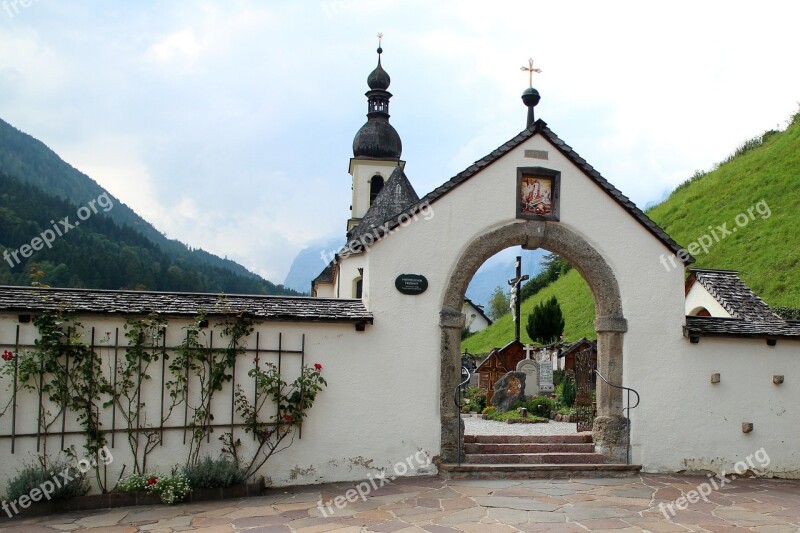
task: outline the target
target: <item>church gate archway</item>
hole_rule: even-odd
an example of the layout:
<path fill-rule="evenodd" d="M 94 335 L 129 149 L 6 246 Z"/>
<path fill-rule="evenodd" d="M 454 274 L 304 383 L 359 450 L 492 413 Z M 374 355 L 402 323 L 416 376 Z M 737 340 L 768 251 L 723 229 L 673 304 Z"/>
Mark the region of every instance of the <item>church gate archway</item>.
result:
<path fill-rule="evenodd" d="M 542 221 L 520 221 L 507 224 L 474 238 L 463 251 L 451 271 L 445 292 L 440 313 L 440 372 L 441 454 L 444 462 L 456 461 L 458 432 L 456 422 L 460 417 L 453 400 L 453 394 L 460 377 L 460 344 L 464 318 L 461 311 L 468 284 L 481 265 L 494 254 L 508 247 L 521 246 L 525 249 L 542 248 L 562 256 L 581 274 L 589 286 L 595 301 L 595 329 L 597 333 L 598 369 L 611 383 L 621 384 L 623 368 L 623 336 L 627 329 L 627 322 L 623 313 L 619 285 L 613 271 L 600 254 L 581 236 L 562 224 Z M 611 462 L 624 462 L 626 421 L 622 414 L 622 391 L 608 386 L 600 381 L 597 390 L 597 415 L 593 429 L 597 449 Z"/>

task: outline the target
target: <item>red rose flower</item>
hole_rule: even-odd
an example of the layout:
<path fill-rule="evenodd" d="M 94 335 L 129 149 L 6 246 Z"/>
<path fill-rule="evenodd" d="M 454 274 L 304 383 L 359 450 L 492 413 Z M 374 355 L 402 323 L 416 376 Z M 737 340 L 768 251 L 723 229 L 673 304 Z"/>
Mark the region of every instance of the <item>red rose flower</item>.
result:
<path fill-rule="evenodd" d="M 314 365 L 315 370 L 320 371 L 322 370 L 323 366 L 321 364 L 317 363 Z"/>
<path fill-rule="evenodd" d="M 288 423 L 293 423 L 293 418 L 292 416 L 288 414 L 284 414 L 283 417 L 284 421 Z"/>
<path fill-rule="evenodd" d="M 147 486 L 151 486 L 156 484 L 158 480 L 159 479 L 155 476 L 154 476 L 147 480 Z"/>
<path fill-rule="evenodd" d="M 6 361 L 10 361 L 14 359 L 14 354 L 11 352 L 7 350 L 5 350 L 2 355 L 2 359 Z"/>

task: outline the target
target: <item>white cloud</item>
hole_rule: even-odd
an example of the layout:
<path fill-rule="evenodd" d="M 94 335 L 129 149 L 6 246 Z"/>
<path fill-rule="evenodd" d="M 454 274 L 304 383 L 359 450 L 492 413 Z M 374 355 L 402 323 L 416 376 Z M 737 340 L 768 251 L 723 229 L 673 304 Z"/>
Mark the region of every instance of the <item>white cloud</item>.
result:
<path fill-rule="evenodd" d="M 681 0 L 664 5 L 628 1 L 610 5 L 593 2 L 554 3 L 457 1 L 369 2 L 365 0 L 330 0 L 319 3 L 206 2 L 161 4 L 40 3 L 4 25 L 0 37 L 1 117 L 47 143 L 69 162 L 91 176 L 171 237 L 234 258 L 274 281 L 282 280 L 295 252 L 314 239 L 342 233 L 348 214 L 350 184 L 346 171 L 352 137 L 364 120 L 366 77 L 375 64 L 375 32 L 384 31 L 384 65 L 392 77 L 392 119 L 402 138 L 409 177 L 422 195 L 509 139 L 524 127 L 525 110 L 518 98 L 528 79 L 519 69 L 531 55 L 542 72 L 533 82 L 543 96 L 536 114 L 621 190 L 641 205 L 662 195 L 664 190 L 725 157 L 742 141 L 782 121 L 797 108 L 800 75 L 793 52 L 799 6 L 789 3 L 757 8 L 741 2 L 699 4 Z"/>

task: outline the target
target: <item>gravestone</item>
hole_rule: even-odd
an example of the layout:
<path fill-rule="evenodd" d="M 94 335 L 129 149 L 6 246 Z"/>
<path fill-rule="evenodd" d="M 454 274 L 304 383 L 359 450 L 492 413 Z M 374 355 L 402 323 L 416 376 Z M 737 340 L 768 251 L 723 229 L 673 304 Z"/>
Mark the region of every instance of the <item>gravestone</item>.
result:
<path fill-rule="evenodd" d="M 541 393 L 547 394 L 551 394 L 554 392 L 553 373 L 553 365 L 551 357 L 547 357 L 539 362 L 539 388 Z"/>
<path fill-rule="evenodd" d="M 491 399 L 491 402 L 498 412 L 505 412 L 511 409 L 514 404 L 525 400 L 526 375 L 522 372 L 516 372 L 512 371 L 507 373 L 496 382 L 493 387 L 494 392 Z"/>
<path fill-rule="evenodd" d="M 533 359 L 523 359 L 517 364 L 516 368 L 517 372 L 521 372 L 526 375 L 524 395 L 529 398 L 538 395 L 540 391 L 540 368 L 538 363 Z"/>

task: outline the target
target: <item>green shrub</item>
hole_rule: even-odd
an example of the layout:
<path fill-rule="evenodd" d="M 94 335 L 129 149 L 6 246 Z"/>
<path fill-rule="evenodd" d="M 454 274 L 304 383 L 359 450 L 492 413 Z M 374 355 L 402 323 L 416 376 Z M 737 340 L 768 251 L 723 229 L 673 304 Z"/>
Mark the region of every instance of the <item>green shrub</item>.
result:
<path fill-rule="evenodd" d="M 493 406 L 489 406 L 484 409 L 483 408 L 482 414 L 485 415 L 490 415 L 495 413 L 496 412 L 496 408 Z"/>
<path fill-rule="evenodd" d="M 556 389 L 556 400 L 559 405 L 565 407 L 571 407 L 574 405 L 576 393 L 574 381 L 571 376 L 566 376 L 560 385 Z"/>
<path fill-rule="evenodd" d="M 89 483 L 85 476 L 71 463 L 61 458 L 47 462 L 47 469 L 38 462 L 27 464 L 23 463 L 23 467 L 8 483 L 5 499 L 8 501 L 17 500 L 24 495 L 29 495 L 33 489 L 43 489 L 53 485 L 55 490 L 47 490 L 50 495 L 50 500 L 61 500 L 83 495 L 89 491 Z M 59 475 L 63 471 L 68 471 L 69 476 L 75 478 L 71 481 L 65 482 Z M 53 482 L 56 476 L 59 482 Z M 50 485 L 42 486 L 49 482 Z"/>
<path fill-rule="evenodd" d="M 553 382 L 556 387 L 560 385 L 564 379 L 565 371 L 561 369 L 554 369 L 553 374 Z"/>
<path fill-rule="evenodd" d="M 212 459 L 210 455 L 207 455 L 199 461 L 197 465 L 184 467 L 183 472 L 192 488 L 216 488 L 227 487 L 244 483 L 246 479 L 246 475 L 244 471 L 237 466 L 232 460 L 223 457 L 216 459 Z"/>
<path fill-rule="evenodd" d="M 492 420 L 500 422 L 513 423 L 544 423 L 549 422 L 549 418 L 541 417 L 529 413 L 527 417 L 522 417 L 518 409 L 514 409 L 502 413 L 494 412 L 489 414 L 485 414 L 483 418 L 488 420 Z"/>
<path fill-rule="evenodd" d="M 487 407 L 486 392 L 482 387 L 472 386 L 467 388 L 463 395 L 462 402 L 462 412 L 466 413 L 469 412 L 481 412 Z"/>
<path fill-rule="evenodd" d="M 550 414 L 554 407 L 554 401 L 552 398 L 544 396 L 535 396 L 520 404 L 519 407 L 523 407 L 527 408 L 528 412 L 533 415 L 546 418 L 549 418 Z"/>

